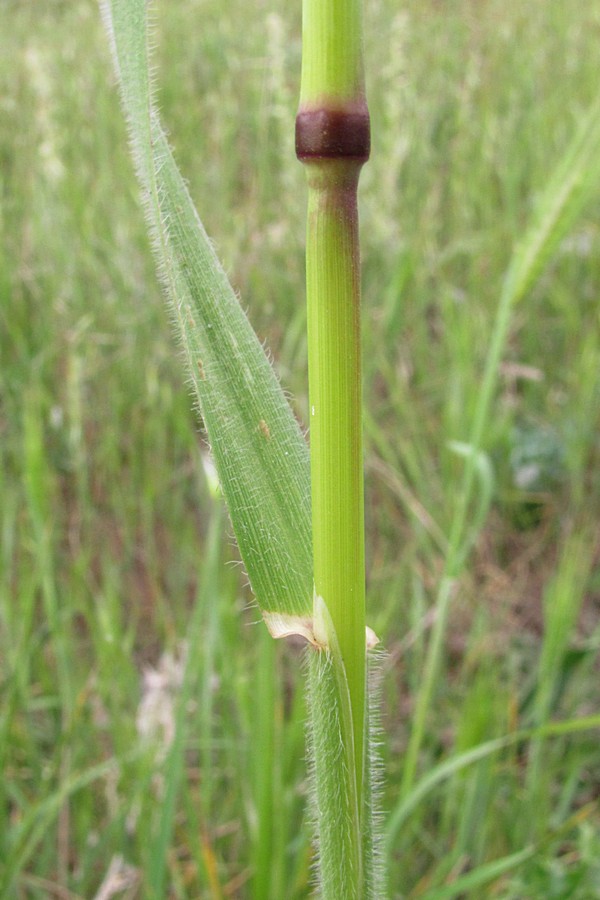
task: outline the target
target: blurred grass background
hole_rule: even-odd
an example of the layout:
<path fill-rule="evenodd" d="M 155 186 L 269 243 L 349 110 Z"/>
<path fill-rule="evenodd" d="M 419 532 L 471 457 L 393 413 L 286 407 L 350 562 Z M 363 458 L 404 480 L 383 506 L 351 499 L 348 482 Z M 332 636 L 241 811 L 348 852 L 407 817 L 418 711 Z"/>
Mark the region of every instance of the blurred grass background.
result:
<path fill-rule="evenodd" d="M 302 898 L 310 892 L 311 852 L 304 819 L 306 794 L 300 650 L 268 640 L 239 570 L 226 517 L 203 472 L 206 453 L 151 261 L 105 40 L 94 0 L 4 0 L 0 47 L 0 454 L 0 895 L 10 898 L 171 897 Z M 386 812 L 396 809 L 414 694 L 419 685 L 445 543 L 462 464 L 448 442 L 466 440 L 504 271 L 546 180 L 598 89 L 599 0 L 484 0 L 368 0 L 365 17 L 374 152 L 361 180 L 364 274 L 365 406 L 370 623 L 386 644 L 382 675 Z M 597 713 L 600 588 L 600 193 L 596 188 L 575 227 L 515 315 L 485 450 L 494 468 L 494 501 L 452 608 L 446 651 L 419 771 L 517 729 Z M 300 6 L 160 0 L 156 10 L 156 56 L 161 111 L 193 197 L 259 335 L 266 340 L 300 417 L 306 421 L 306 352 L 303 292 L 304 174 L 292 147 L 300 61 Z M 597 730 L 511 745 L 447 777 L 417 806 L 391 844 L 390 881 L 393 898 L 453 897 L 452 882 L 470 870 L 530 849 L 463 897 L 600 899 L 600 756 Z"/>

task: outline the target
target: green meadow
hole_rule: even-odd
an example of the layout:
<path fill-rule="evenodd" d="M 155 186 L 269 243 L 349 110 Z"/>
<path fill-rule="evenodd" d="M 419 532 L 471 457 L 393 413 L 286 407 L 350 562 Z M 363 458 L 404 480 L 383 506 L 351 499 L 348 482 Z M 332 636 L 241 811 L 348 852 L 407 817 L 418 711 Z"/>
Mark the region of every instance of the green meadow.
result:
<path fill-rule="evenodd" d="M 368 623 L 381 639 L 380 686 L 386 864 L 392 900 L 594 900 L 600 893 L 600 147 L 578 179 L 559 240 L 551 242 L 510 314 L 473 476 L 465 542 L 454 555 L 452 590 L 442 588 L 473 426 L 498 325 L 497 312 L 510 261 L 599 91 L 600 0 L 367 0 L 365 9 L 367 81 L 372 123 L 372 156 L 361 177 Z M 155 271 L 104 31 L 95 0 L 3 0 L 0 58 L 0 898 L 295 900 L 311 896 L 314 866 L 309 827 L 302 640 L 271 640 L 247 585 Z M 300 73 L 300 4 L 204 0 L 159 0 L 154 10 L 157 99 L 175 154 L 203 221 L 301 422 L 308 424 L 306 317 L 304 297 L 305 177 L 293 148 Z"/>

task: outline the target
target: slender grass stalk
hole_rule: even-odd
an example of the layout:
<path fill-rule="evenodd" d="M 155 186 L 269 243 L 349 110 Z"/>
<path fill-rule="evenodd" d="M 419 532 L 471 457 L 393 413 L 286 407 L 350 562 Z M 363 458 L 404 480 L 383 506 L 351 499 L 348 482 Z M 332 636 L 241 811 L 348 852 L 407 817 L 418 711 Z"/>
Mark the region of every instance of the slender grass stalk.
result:
<path fill-rule="evenodd" d="M 365 694 L 365 582 L 362 454 L 359 243 L 356 195 L 361 165 L 369 156 L 369 119 L 364 95 L 360 38 L 360 3 L 356 0 L 305 1 L 303 9 L 303 64 L 300 107 L 296 127 L 297 155 L 306 166 L 308 184 L 307 277 L 313 550 L 315 594 L 327 608 L 346 671 L 354 733 L 357 798 L 360 803 L 361 789 Z M 320 611 L 315 607 L 315 623 Z"/>
<path fill-rule="evenodd" d="M 360 798 L 365 692 L 365 586 L 361 417 L 361 386 L 357 219 L 356 211 L 357 163 L 338 160 L 308 164 L 309 193 L 307 257 L 307 278 L 313 544 L 315 592 L 327 606 L 340 648 L 350 692 L 356 750 L 357 789 Z"/>
<path fill-rule="evenodd" d="M 371 825 L 365 802 L 366 690 L 365 583 L 360 306 L 360 270 L 357 203 L 359 173 L 370 152 L 369 116 L 365 98 L 361 38 L 361 8 L 359 0 L 303 0 L 303 59 L 300 106 L 296 122 L 297 157 L 306 165 L 308 186 L 307 279 L 312 509 L 315 637 L 324 650 L 312 656 L 310 674 L 313 762 L 320 858 L 320 881 L 323 898 L 375 896 L 371 868 Z"/>

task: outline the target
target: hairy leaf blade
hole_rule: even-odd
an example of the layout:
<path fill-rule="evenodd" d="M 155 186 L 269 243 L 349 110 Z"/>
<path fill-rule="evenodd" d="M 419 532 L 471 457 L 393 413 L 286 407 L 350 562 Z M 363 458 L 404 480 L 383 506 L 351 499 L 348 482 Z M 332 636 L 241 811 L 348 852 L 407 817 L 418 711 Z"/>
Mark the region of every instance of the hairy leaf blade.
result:
<path fill-rule="evenodd" d="M 206 234 L 170 150 L 153 103 L 148 61 L 148 26 L 145 0 L 104 0 L 103 15 L 111 43 L 137 169 L 158 264 L 181 342 L 244 564 L 261 610 L 285 616 L 307 618 L 312 612 L 312 559 L 310 518 L 310 482 L 308 450 L 304 438 L 263 349 L 239 303 Z"/>

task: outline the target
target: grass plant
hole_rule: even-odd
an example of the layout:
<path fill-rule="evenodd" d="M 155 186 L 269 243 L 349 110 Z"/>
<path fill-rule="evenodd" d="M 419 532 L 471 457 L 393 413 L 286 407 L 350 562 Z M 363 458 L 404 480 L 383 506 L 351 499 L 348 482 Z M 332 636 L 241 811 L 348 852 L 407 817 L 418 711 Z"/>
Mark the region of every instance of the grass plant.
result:
<path fill-rule="evenodd" d="M 102 5 L 155 249 L 243 560 L 265 621 L 274 637 L 303 636 L 313 648 L 310 669 L 312 724 L 309 748 L 312 755 L 320 892 L 324 898 L 380 897 L 382 890 L 375 861 L 374 796 L 367 737 L 364 518 L 361 424 L 360 274 L 356 197 L 359 171 L 369 152 L 368 114 L 363 96 L 360 3 L 304 5 L 304 70 L 296 133 L 297 156 L 307 165 L 309 190 L 307 261 L 311 427 L 311 485 L 306 482 L 307 450 L 292 411 L 208 241 L 172 157 L 152 99 L 146 3 L 116 0 Z M 261 804 L 259 829 L 269 828 L 270 792 Z M 156 870 L 151 884 L 161 896 L 164 866 Z M 168 814 L 160 833 L 162 857 L 170 827 Z M 306 507 L 312 493 L 312 558 Z M 175 795 L 170 790 L 166 809 L 172 812 Z"/>
<path fill-rule="evenodd" d="M 367 567 L 370 623 L 388 651 L 381 664 L 386 858 L 390 897 L 589 898 L 600 881 L 597 722 L 599 449 L 598 196 L 590 122 L 597 89 L 597 3 L 491 2 L 482 5 L 376 1 L 364 21 L 373 153 L 361 176 Z M 10 3 L 1 33 L 0 394 L 0 895 L 10 897 L 95 897 L 111 877 L 121 879 L 124 896 L 302 898 L 310 894 L 314 861 L 305 815 L 304 724 L 307 716 L 296 643 L 271 641 L 239 573 L 224 513 L 202 474 L 205 455 L 153 269 L 96 1 Z M 303 287 L 304 172 L 294 160 L 293 123 L 300 86 L 300 8 L 213 2 L 159 3 L 155 7 L 156 102 L 204 223 L 261 339 L 267 340 L 298 418 L 310 424 Z M 472 434 L 499 304 L 523 249 L 542 222 L 559 222 L 517 302 L 511 302 L 477 451 Z M 473 478 L 454 585 L 442 628 L 437 599 L 467 465 Z M 137 723 L 149 680 L 160 681 L 161 718 L 142 736 Z M 442 631 L 428 688 L 424 680 L 435 627 Z M 312 562 L 307 583 L 306 616 L 312 616 Z M 263 428 L 252 435 L 256 454 L 267 444 Z M 410 741 L 413 773 L 401 785 Z M 203 632 L 197 654 L 189 653 L 196 627 Z M 575 177 L 586 139 L 592 152 Z M 310 505 L 303 489 L 303 519 L 310 528 Z"/>

